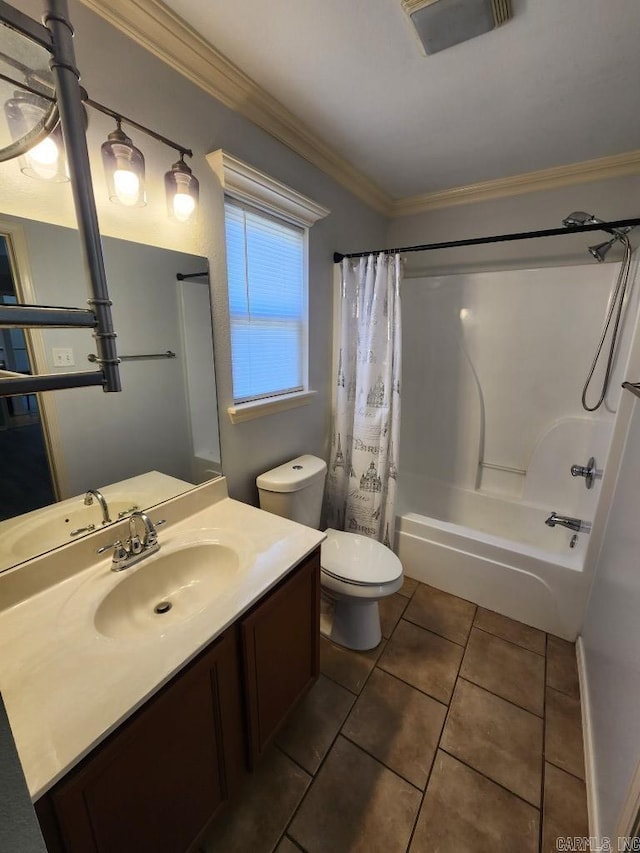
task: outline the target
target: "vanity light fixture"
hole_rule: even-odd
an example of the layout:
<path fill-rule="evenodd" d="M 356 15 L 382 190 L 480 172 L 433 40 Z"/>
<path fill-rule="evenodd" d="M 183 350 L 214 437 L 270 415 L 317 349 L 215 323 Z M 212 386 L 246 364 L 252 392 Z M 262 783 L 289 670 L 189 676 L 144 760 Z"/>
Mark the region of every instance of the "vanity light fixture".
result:
<path fill-rule="evenodd" d="M 122 128 L 124 122 L 176 151 L 180 158 L 164 176 L 168 216 L 177 222 L 185 223 L 194 219 L 199 199 L 199 183 L 191 169 L 184 161 L 185 156 L 193 157 L 192 151 L 145 126 L 89 98 L 85 90 L 80 90 L 85 110 L 85 128 L 87 123 L 86 107 L 90 107 L 114 119 L 117 125 L 100 148 L 110 200 L 127 207 L 142 207 L 146 205 L 145 178 L 145 158 Z M 4 104 L 4 108 L 13 143 L 0 151 L 0 161 L 20 157 L 20 168 L 24 174 L 50 182 L 69 181 L 62 134 L 53 90 L 47 80 L 45 72 L 34 72 L 25 83 L 1 73 L 0 78 L 15 85 L 19 90 Z"/>
<path fill-rule="evenodd" d="M 191 169 L 184 161 L 185 156 L 192 157 L 193 152 L 151 129 L 85 96 L 83 100 L 85 105 L 113 118 L 117 124 L 117 129 L 109 134 L 108 140 L 102 146 L 103 161 L 111 200 L 127 206 L 144 206 L 146 202 L 146 194 L 144 190 L 144 157 L 122 130 L 122 124 L 128 125 L 173 149 L 179 154 L 179 159 L 164 176 L 168 215 L 175 221 L 184 223 L 192 220 L 197 210 L 199 195 L 199 183 Z"/>
<path fill-rule="evenodd" d="M 129 207 L 141 207 L 146 205 L 145 182 L 145 163 L 143 153 L 134 146 L 131 140 L 122 130 L 120 117 L 116 117 L 117 128 L 109 134 L 107 140 L 101 146 L 102 158 L 110 201 Z"/>
<path fill-rule="evenodd" d="M 168 216 L 180 222 L 186 222 L 190 220 L 197 208 L 199 197 L 199 183 L 189 166 L 184 162 L 184 152 L 182 152 L 179 159 L 164 176 Z"/>

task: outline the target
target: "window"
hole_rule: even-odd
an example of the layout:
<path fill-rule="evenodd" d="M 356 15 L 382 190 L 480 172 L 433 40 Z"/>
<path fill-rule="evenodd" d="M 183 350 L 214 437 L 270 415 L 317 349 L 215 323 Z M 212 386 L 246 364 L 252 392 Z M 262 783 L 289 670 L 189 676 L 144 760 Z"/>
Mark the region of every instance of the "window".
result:
<path fill-rule="evenodd" d="M 244 403 L 274 396 L 307 390 L 307 341 L 306 230 L 270 216 L 232 200 L 226 200 L 225 207 L 227 265 L 232 354 L 233 396 L 235 403 Z"/>
<path fill-rule="evenodd" d="M 206 156 L 208 162 L 218 177 L 225 196 L 225 226 L 231 338 L 231 352 L 234 405 L 227 409 L 233 423 L 311 402 L 314 392 L 308 389 L 308 231 L 315 222 L 329 213 L 327 209 L 289 187 L 220 150 Z"/>

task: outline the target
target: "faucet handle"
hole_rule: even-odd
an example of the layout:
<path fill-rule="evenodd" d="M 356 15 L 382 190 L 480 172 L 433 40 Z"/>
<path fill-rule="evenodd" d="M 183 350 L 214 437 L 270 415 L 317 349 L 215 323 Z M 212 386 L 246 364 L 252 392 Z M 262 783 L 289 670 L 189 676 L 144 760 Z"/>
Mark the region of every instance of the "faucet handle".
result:
<path fill-rule="evenodd" d="M 584 477 L 586 488 L 588 489 L 592 488 L 594 479 L 596 475 L 596 466 L 595 459 L 592 455 L 589 459 L 586 466 L 582 466 L 575 464 L 571 466 L 570 470 L 572 477 Z"/>
<path fill-rule="evenodd" d="M 126 547 L 121 540 L 116 540 L 113 546 L 113 558 L 112 565 L 115 567 L 124 564 L 130 556 L 130 554 Z"/>

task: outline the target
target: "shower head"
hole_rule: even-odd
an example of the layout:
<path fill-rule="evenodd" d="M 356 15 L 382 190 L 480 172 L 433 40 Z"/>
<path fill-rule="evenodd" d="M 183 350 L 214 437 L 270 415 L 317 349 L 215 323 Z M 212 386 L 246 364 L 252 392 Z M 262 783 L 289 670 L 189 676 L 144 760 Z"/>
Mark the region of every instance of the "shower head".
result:
<path fill-rule="evenodd" d="M 599 262 L 604 262 L 606 255 L 614 244 L 619 241 L 628 246 L 629 243 L 627 235 L 632 228 L 628 225 L 627 227 L 617 228 L 603 227 L 602 230 L 613 235 L 611 240 L 589 247 L 588 252 Z M 563 225 L 570 228 L 579 226 L 604 224 L 604 220 L 599 219 L 592 214 L 582 211 L 574 211 L 563 220 Z"/>
<path fill-rule="evenodd" d="M 573 227 L 587 225 L 597 224 L 602 221 L 598 219 L 592 214 L 581 211 L 574 211 L 563 220 L 563 225 L 567 227 Z"/>
<path fill-rule="evenodd" d="M 622 238 L 616 236 L 611 239 L 600 244 L 588 247 L 588 250 L 593 257 L 599 262 L 604 262 L 606 255 L 614 244 Z"/>

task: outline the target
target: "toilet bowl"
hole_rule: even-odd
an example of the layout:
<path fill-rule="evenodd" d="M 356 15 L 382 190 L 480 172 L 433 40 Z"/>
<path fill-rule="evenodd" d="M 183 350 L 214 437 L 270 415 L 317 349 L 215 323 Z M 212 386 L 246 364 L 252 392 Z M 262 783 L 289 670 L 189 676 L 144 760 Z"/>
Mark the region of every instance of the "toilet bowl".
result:
<path fill-rule="evenodd" d="M 332 613 L 327 625 L 323 619 L 322 631 L 333 641 L 348 648 L 363 650 L 374 648 L 381 641 L 381 631 L 378 601 L 398 590 L 403 584 L 403 570 L 399 559 L 392 551 L 377 541 L 361 535 L 329 528 L 326 532 L 327 539 L 321 544 L 321 584 L 323 595 L 332 602 Z M 261 508 L 287 518 L 317 529 L 319 525 L 327 464 L 316 456 L 304 455 L 260 475 L 257 479 Z"/>

